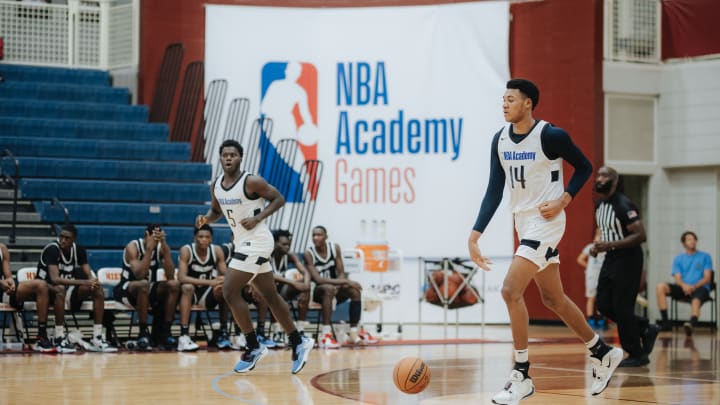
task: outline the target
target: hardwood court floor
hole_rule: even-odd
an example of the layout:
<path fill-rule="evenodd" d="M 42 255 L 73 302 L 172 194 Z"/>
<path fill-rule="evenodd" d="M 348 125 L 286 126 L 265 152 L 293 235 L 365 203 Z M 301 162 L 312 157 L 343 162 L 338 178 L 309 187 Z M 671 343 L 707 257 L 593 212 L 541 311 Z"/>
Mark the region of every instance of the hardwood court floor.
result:
<path fill-rule="evenodd" d="M 79 354 L 70 355 L 0 354 L 0 404 L 30 404 L 53 403 L 82 404 L 203 404 L 207 403 L 272 404 L 470 404 L 488 404 L 493 394 L 503 386 L 509 372 L 511 355 L 510 333 L 508 327 L 464 328 L 460 329 L 461 343 L 401 344 L 388 340 L 378 347 L 350 348 L 328 351 L 314 349 L 305 368 L 297 377 L 290 374 L 290 351 L 274 351 L 260 362 L 250 374 L 240 375 L 231 372 L 240 352 L 155 353 Z M 680 332 L 662 332 L 647 368 L 619 369 L 606 391 L 598 397 L 589 396 L 590 372 L 584 346 L 573 338 L 567 329 L 559 327 L 532 327 L 530 353 L 536 394 L 521 404 L 720 404 L 720 353 L 717 334 L 701 329 L 690 340 Z M 392 370 L 395 363 L 405 356 L 420 356 L 429 364 L 432 375 L 430 386 L 420 395 L 403 395 L 392 384 Z M 442 338 L 445 334 L 436 327 L 423 326 L 421 338 Z M 406 339 L 419 333 L 405 327 L 405 343 L 416 343 Z M 455 338 L 453 327 L 448 335 Z"/>

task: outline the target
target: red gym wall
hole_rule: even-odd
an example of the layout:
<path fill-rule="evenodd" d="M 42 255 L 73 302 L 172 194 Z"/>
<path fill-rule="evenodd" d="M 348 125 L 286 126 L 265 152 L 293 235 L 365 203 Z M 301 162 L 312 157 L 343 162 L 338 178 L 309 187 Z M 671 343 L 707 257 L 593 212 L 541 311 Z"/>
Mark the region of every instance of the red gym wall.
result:
<path fill-rule="evenodd" d="M 596 168 L 602 163 L 603 149 L 602 34 L 602 1 L 553 0 L 515 4 L 511 5 L 510 62 L 512 76 L 529 78 L 537 83 L 541 90 L 540 102 L 535 115 L 566 129 Z M 141 2 L 141 47 L 139 77 L 139 103 L 151 104 L 156 78 L 165 47 L 170 43 L 181 42 L 185 45 L 184 63 L 204 59 L 204 4 L 223 4 L 307 7 L 325 7 L 419 5 L 461 2 L 457 1 L 389 1 L 385 0 L 293 1 L 269 0 L 265 1 L 217 0 L 155 0 Z M 567 212 L 567 227 L 564 239 L 560 246 L 562 279 L 567 295 L 584 309 L 584 273 L 575 260 L 584 245 L 590 241 L 593 227 L 593 207 L 589 183 L 574 200 Z M 525 294 L 531 320 L 557 320 L 556 316 L 542 305 L 539 291 L 532 285 Z M 572 169 L 565 166 L 566 181 Z"/>

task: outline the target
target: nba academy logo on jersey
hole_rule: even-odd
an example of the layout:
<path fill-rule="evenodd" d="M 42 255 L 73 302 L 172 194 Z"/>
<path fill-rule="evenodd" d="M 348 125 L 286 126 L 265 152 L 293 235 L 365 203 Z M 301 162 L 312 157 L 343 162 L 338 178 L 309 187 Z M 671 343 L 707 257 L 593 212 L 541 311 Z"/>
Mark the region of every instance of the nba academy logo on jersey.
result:
<path fill-rule="evenodd" d="M 301 186 L 300 179 L 302 166 L 305 161 L 317 160 L 318 126 L 318 75 L 316 67 L 311 63 L 291 61 L 289 62 L 269 62 L 264 65 L 261 72 L 261 102 L 260 106 L 261 116 L 272 119 L 272 141 L 268 146 L 269 151 L 261 158 L 267 162 L 273 161 L 279 156 L 273 142 L 276 146 L 279 139 L 295 139 L 300 152 L 297 156 L 295 162 L 284 162 L 293 167 L 293 179 L 289 181 L 295 185 L 289 185 L 288 190 L 280 190 L 285 196 L 298 194 L 289 192 L 295 186 Z M 314 183 L 315 173 L 308 173 L 310 181 Z M 261 174 L 267 177 L 269 173 L 261 169 Z M 281 182 L 287 184 L 287 178 Z M 269 178 L 272 184 L 275 179 Z M 268 142 L 268 138 L 260 141 Z M 261 168 L 269 166 L 261 164 Z M 317 196 L 313 192 L 312 199 Z"/>

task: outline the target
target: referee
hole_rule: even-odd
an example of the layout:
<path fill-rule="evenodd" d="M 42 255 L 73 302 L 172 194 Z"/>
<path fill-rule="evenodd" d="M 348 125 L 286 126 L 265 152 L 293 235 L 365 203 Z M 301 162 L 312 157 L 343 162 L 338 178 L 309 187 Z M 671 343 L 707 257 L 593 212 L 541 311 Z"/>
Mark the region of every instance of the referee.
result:
<path fill-rule="evenodd" d="M 620 363 L 619 367 L 639 367 L 649 364 L 648 356 L 652 350 L 659 328 L 655 325 L 650 325 L 647 319 L 635 315 L 635 301 L 639 291 L 643 266 L 643 253 L 640 245 L 646 240 L 645 230 L 635 205 L 628 197 L 618 190 L 618 174 L 614 169 L 604 166 L 598 169 L 595 188 L 600 198 L 597 204 L 595 214 L 597 224 L 601 231 L 601 241 L 595 243 L 590 252 L 593 257 L 601 252 L 607 252 L 600 274 L 597 289 L 597 309 L 617 324 L 621 347 L 630 355 Z"/>

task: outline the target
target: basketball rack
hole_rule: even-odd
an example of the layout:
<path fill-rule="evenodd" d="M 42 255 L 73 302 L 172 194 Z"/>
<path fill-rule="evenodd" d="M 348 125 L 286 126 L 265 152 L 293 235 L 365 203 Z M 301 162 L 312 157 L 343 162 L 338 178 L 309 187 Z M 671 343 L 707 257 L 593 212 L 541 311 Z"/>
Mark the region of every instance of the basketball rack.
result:
<path fill-rule="evenodd" d="M 440 300 L 440 305 L 443 309 L 443 314 L 444 338 L 447 338 L 448 320 L 448 310 L 475 305 L 455 306 L 460 303 L 457 300 L 461 292 L 467 287 L 477 299 L 477 304 L 482 304 L 481 317 L 481 325 L 485 326 L 485 301 L 481 293 L 477 291 L 472 283 L 473 279 L 480 269 L 468 259 L 454 258 L 456 259 L 443 258 L 439 259 L 419 257 L 419 262 L 420 286 L 426 286 L 435 290 Z M 461 275 L 463 279 L 452 296 L 448 296 L 448 270 L 454 271 Z M 424 288 L 418 300 L 418 327 L 420 332 L 423 324 L 422 319 L 422 303 L 425 302 L 429 304 L 436 305 L 435 303 L 431 303 L 425 299 Z M 432 276 L 434 271 L 443 271 L 444 276 L 442 286 L 438 285 Z M 459 333 L 459 311 L 455 311 L 455 334 L 457 339 Z M 480 291 L 485 292 L 485 273 L 481 271 L 481 286 Z"/>

